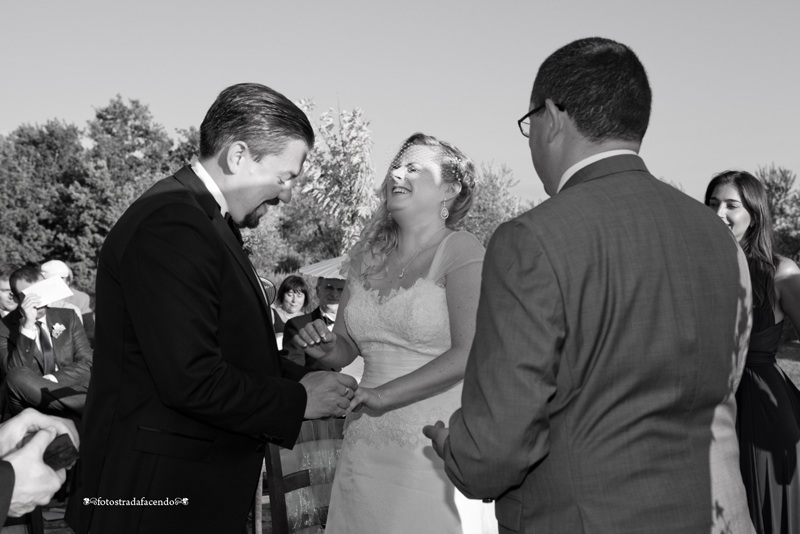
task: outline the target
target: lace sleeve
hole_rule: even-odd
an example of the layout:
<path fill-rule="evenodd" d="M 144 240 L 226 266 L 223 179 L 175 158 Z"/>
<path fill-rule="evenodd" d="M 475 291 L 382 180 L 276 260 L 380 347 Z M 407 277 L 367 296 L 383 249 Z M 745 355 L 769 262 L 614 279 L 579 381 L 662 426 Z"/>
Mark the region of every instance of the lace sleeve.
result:
<path fill-rule="evenodd" d="M 484 247 L 474 235 L 466 231 L 459 231 L 451 234 L 443 240 L 431 266 L 429 278 L 439 282 L 448 274 L 467 265 L 483 262 L 485 251 Z"/>

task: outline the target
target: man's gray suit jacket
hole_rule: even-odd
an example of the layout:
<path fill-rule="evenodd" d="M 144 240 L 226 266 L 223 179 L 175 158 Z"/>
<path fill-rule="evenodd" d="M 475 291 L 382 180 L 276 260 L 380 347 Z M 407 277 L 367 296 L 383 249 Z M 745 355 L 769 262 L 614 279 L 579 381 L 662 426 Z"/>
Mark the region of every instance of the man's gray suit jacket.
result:
<path fill-rule="evenodd" d="M 557 195 L 497 229 L 489 245 L 485 259 L 475 341 L 468 361 L 461 409 L 452 416 L 445 453 L 447 474 L 467 496 L 497 499 L 496 510 L 501 532 L 624 533 L 710 532 L 713 524 L 733 526 L 732 532 L 746 531 L 749 520 L 738 464 L 733 395 L 742 371 L 749 333 L 750 287 L 745 259 L 730 232 L 710 209 L 650 175 L 639 156 L 623 155 L 600 160 L 580 170 Z"/>

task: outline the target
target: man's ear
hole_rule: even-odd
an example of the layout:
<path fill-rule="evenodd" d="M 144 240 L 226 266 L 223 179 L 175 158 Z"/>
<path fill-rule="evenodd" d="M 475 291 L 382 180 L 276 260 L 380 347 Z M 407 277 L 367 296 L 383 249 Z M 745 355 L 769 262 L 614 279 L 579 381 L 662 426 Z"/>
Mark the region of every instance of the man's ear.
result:
<path fill-rule="evenodd" d="M 224 155 L 224 160 L 227 168 L 231 174 L 236 174 L 242 169 L 249 150 L 247 144 L 243 141 L 235 141 L 223 151 Z"/>
<path fill-rule="evenodd" d="M 554 102 L 548 97 L 545 101 L 545 117 L 547 128 L 545 137 L 548 143 L 552 142 L 557 136 L 563 132 L 565 126 L 564 121 L 565 116 L 562 111 L 560 111 Z"/>

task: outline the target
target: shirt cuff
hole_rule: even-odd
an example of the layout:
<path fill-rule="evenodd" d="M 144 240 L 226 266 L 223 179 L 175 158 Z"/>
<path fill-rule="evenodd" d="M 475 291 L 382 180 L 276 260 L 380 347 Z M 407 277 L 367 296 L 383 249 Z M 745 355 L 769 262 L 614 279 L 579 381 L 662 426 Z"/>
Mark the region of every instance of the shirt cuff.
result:
<path fill-rule="evenodd" d="M 20 328 L 20 332 L 24 335 L 30 339 L 35 340 L 37 335 L 37 333 L 36 329 L 28 329 L 21 325 Z"/>

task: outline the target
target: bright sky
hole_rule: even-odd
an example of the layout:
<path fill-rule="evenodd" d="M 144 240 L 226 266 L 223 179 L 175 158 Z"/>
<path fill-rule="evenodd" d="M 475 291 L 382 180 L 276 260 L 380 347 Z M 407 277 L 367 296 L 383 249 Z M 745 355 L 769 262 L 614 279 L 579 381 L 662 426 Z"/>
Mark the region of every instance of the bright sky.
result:
<path fill-rule="evenodd" d="M 547 198 L 532 166 L 525 138 L 520 135 L 515 121 L 526 112 L 530 89 L 538 66 L 552 51 L 576 38 L 599 35 L 631 45 L 647 69 L 654 95 L 653 114 L 641 153 L 653 175 L 681 184 L 689 195 L 700 198 L 712 174 L 730 168 L 754 169 L 774 163 L 800 173 L 800 30 L 800 1 L 746 2 L 742 0 L 673 0 L 669 2 L 614 0 L 507 1 L 447 0 L 364 1 L 170 0 L 123 2 L 103 0 L 32 0 L 0 3 L 0 133 L 7 134 L 22 123 L 42 123 L 54 117 L 82 126 L 116 94 L 142 101 L 168 130 L 198 125 L 220 89 L 237 82 L 252 81 L 268 84 L 294 100 L 313 98 L 318 114 L 329 107 L 362 108 L 373 132 L 375 171 L 382 176 L 392 153 L 409 134 L 421 131 L 454 143 L 477 161 L 508 165 L 520 183 L 516 191 L 523 198 L 539 200 Z"/>

